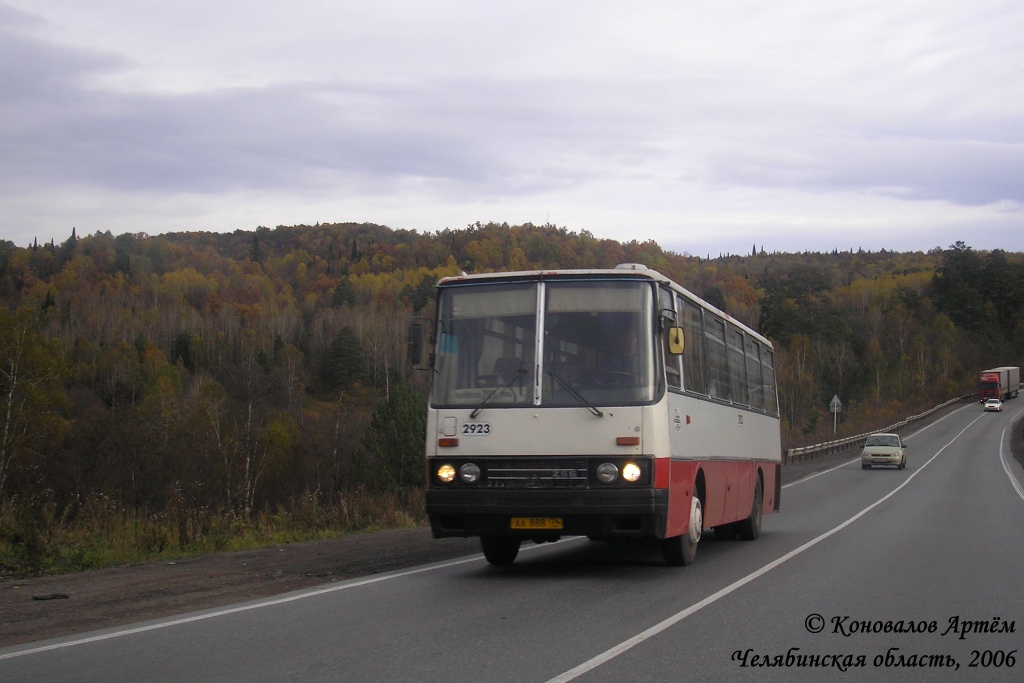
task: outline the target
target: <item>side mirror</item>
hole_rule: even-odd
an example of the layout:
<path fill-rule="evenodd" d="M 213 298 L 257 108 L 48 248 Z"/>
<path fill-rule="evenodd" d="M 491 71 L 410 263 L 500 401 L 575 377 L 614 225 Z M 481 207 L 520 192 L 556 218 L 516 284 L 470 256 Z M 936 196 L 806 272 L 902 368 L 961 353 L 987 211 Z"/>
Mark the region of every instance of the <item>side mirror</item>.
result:
<path fill-rule="evenodd" d="M 675 355 L 681 355 L 684 350 L 684 340 L 683 329 L 679 327 L 671 327 L 668 331 L 668 349 L 670 354 Z"/>
<path fill-rule="evenodd" d="M 409 326 L 408 343 L 408 363 L 415 368 L 423 365 L 424 342 L 425 332 L 423 323 L 415 322 Z"/>

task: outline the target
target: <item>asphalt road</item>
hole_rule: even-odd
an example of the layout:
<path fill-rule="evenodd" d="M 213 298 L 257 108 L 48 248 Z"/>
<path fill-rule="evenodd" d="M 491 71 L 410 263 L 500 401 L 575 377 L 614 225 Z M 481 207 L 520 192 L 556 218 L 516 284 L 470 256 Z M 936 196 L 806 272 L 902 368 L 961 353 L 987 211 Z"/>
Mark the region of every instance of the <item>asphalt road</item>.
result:
<path fill-rule="evenodd" d="M 468 681 L 834 681 L 1018 681 L 1024 678 L 1024 472 L 1009 454 L 1010 423 L 1024 411 L 1024 401 L 1011 401 L 1003 413 L 984 413 L 972 403 L 905 437 L 910 446 L 907 469 L 862 471 L 856 459 L 785 486 L 781 513 L 766 516 L 762 538 L 754 542 L 703 540 L 694 566 L 668 569 L 653 545 L 593 543 L 580 538 L 523 549 L 515 566 L 492 568 L 479 555 L 326 586 L 218 610 L 0 650 L 0 681 L 442 681 L 449 683 Z"/>

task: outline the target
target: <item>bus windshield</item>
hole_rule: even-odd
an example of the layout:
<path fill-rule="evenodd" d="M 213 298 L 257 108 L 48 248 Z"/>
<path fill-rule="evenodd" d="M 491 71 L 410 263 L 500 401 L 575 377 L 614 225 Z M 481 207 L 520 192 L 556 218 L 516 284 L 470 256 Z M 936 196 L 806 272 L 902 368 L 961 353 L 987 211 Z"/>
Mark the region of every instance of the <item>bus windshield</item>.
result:
<path fill-rule="evenodd" d="M 441 289 L 432 402 L 434 406 L 496 407 L 586 407 L 646 403 L 654 400 L 657 388 L 652 284 L 633 280 L 574 280 L 570 281 L 460 285 Z"/>
<path fill-rule="evenodd" d="M 549 283 L 546 288 L 544 326 L 544 372 L 542 386 L 542 402 L 551 406 L 580 406 L 580 398 L 596 405 L 614 405 L 649 402 L 655 398 L 652 289 L 648 283 L 632 281 L 584 281 Z"/>

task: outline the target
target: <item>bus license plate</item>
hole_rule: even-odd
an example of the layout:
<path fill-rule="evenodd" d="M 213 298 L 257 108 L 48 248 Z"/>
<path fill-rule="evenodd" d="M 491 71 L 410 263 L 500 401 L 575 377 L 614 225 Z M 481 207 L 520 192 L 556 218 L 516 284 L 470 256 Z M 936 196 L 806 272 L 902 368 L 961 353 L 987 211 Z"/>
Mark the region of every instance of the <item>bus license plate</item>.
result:
<path fill-rule="evenodd" d="M 563 529 L 563 520 L 559 517 L 513 517 L 511 520 L 511 528 L 522 530 L 558 530 Z"/>

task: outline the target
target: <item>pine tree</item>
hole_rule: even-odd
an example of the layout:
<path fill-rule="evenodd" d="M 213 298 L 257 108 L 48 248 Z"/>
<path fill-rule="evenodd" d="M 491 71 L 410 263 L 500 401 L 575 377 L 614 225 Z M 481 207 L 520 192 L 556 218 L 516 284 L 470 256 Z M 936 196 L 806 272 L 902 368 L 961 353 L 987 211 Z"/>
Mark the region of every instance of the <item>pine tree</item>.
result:
<path fill-rule="evenodd" d="M 334 290 L 332 297 L 331 306 L 335 308 L 339 308 L 345 306 L 355 306 L 355 290 L 350 280 L 347 276 L 343 276 Z"/>
<path fill-rule="evenodd" d="M 365 380 L 368 374 L 365 352 L 359 339 L 351 327 L 347 326 L 341 329 L 330 346 L 326 355 L 323 371 L 323 378 L 326 385 L 333 390 L 343 390 Z"/>
<path fill-rule="evenodd" d="M 399 379 L 389 399 L 377 407 L 361 442 L 367 454 L 360 473 L 367 484 L 379 489 L 421 485 L 423 481 L 423 455 L 425 443 L 427 404 L 425 398 L 411 387 L 408 382 Z"/>

